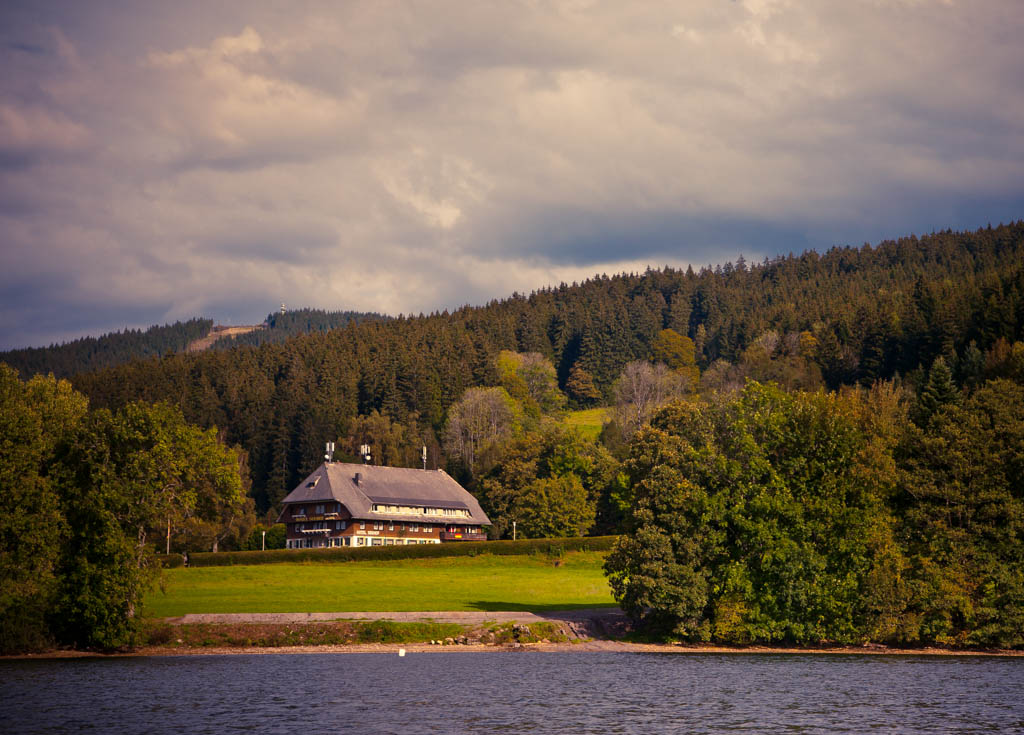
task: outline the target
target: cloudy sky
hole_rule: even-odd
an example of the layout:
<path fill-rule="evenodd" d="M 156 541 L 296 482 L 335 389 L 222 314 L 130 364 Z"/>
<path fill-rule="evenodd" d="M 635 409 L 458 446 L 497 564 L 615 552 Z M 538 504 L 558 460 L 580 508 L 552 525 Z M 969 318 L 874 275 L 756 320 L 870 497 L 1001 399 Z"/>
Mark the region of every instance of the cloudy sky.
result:
<path fill-rule="evenodd" d="M 684 2 L 489 0 L 278 2 L 3 0 L 0 11 L 0 350 L 204 315 L 226 324 L 256 323 L 281 304 L 400 313 L 428 312 L 606 273 L 776 255 L 949 228 L 968 229 L 1024 218 L 1024 8 L 1019 0 L 690 0 Z"/>

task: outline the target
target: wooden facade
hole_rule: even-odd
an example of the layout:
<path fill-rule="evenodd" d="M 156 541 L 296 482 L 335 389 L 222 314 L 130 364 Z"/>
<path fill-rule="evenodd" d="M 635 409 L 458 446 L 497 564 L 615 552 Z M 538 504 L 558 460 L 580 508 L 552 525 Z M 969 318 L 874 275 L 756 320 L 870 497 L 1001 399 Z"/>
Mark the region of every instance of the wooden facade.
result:
<path fill-rule="evenodd" d="M 286 548 L 362 547 L 487 540 L 483 527 L 490 524 L 475 498 L 444 472 L 325 462 L 284 499 L 282 512 L 278 520 L 287 526 Z"/>

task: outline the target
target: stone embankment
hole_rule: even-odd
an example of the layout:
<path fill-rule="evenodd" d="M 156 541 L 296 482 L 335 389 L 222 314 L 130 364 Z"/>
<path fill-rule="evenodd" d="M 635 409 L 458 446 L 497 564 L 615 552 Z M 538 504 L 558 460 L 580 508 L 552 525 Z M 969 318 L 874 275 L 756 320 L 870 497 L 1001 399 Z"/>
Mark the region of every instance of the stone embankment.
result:
<path fill-rule="evenodd" d="M 571 639 L 601 639 L 621 636 L 629 626 L 625 614 L 616 607 L 541 612 L 517 611 L 433 611 L 411 612 L 368 612 L 281 613 L 188 614 L 180 617 L 166 618 L 164 622 L 174 625 L 201 624 L 254 624 L 311 623 L 344 620 L 389 620 L 397 622 L 424 622 L 453 623 L 469 626 L 480 626 L 496 623 L 517 623 L 525 625 L 541 622 L 556 623 Z"/>

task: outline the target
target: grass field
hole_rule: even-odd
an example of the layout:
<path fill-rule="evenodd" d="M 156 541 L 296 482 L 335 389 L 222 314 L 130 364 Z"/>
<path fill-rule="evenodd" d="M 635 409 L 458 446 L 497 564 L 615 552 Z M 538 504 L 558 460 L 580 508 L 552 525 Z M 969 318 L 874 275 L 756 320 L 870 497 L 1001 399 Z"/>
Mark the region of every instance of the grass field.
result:
<path fill-rule="evenodd" d="M 609 420 L 609 409 L 605 407 L 596 408 L 569 412 L 564 419 L 564 424 L 577 428 L 583 436 L 589 439 L 596 440 L 600 434 L 604 423 Z"/>
<path fill-rule="evenodd" d="M 243 566 L 167 569 L 162 576 L 162 589 L 153 590 L 144 602 L 146 616 L 169 617 L 192 613 L 331 612 L 366 611 L 446 611 L 553 610 L 614 605 L 614 601 L 602 571 L 603 554 L 596 552 L 567 552 L 555 567 L 555 560 L 544 555 L 457 557 L 374 562 L 329 563 L 315 562 Z"/>

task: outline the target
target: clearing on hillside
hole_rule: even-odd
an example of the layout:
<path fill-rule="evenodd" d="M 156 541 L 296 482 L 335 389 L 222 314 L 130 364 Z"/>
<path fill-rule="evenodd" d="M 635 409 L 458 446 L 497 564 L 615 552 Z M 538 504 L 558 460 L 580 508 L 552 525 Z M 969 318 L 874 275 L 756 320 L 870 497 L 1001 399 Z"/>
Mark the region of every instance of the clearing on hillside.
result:
<path fill-rule="evenodd" d="M 565 425 L 577 428 L 584 437 L 591 440 L 596 440 L 600 434 L 604 424 L 610 419 L 610 408 L 606 407 L 594 408 L 569 412 L 564 419 Z"/>

